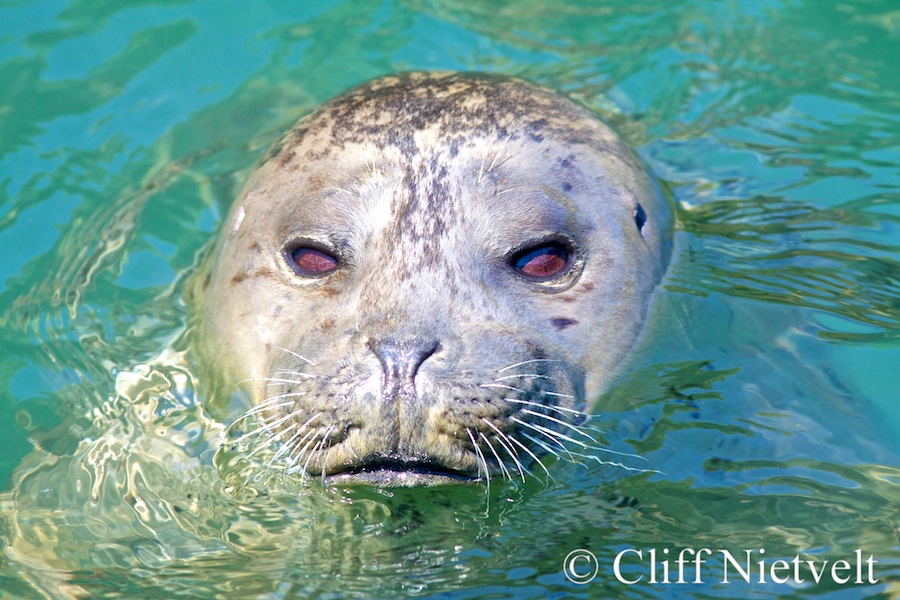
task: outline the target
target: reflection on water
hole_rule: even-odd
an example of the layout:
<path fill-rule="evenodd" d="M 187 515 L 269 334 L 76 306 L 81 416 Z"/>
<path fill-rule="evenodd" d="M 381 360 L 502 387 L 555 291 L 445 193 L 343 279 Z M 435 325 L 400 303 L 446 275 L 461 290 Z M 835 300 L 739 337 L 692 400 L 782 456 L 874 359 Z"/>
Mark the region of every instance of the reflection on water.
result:
<path fill-rule="evenodd" d="M 753 584 L 759 596 L 900 594 L 897 411 L 900 199 L 900 20 L 891 0 L 833 4 L 811 0 L 735 2 L 462 2 L 448 0 L 279 6 L 160 0 L 102 5 L 74 0 L 63 6 L 35 3 L 0 7 L 0 247 L 0 382 L 0 469 L 5 481 L 0 499 L 0 596 L 50 597 L 305 597 L 330 592 L 351 596 L 425 595 L 618 596 L 748 595 L 751 586 L 708 582 L 691 588 L 617 582 L 609 575 L 622 549 L 765 549 L 768 557 L 849 560 L 857 548 L 877 557 L 878 586 Z M 676 255 L 643 341 L 615 387 L 597 402 L 594 424 L 611 447 L 646 459 L 623 461 L 641 473 L 594 462 L 549 464 L 552 480 L 423 490 L 331 489 L 267 473 L 220 450 L 227 424 L 247 407 L 204 403 L 211 394 L 187 351 L 183 286 L 246 173 L 276 134 L 317 103 L 366 77 L 406 68 L 485 69 L 530 77 L 574 95 L 613 123 L 666 181 L 680 213 Z M 579 547 L 596 554 L 602 576 L 584 588 L 566 581 L 562 559 Z"/>
<path fill-rule="evenodd" d="M 900 265 L 896 257 L 900 245 L 894 243 L 900 230 L 900 216 L 877 212 L 885 200 L 881 196 L 857 200 L 837 208 L 818 208 L 811 204 L 786 202 L 776 198 L 717 200 L 682 212 L 684 230 L 703 238 L 704 257 L 687 262 L 683 270 L 673 271 L 669 281 L 681 291 L 700 293 L 716 292 L 760 301 L 814 309 L 842 319 L 826 319 L 834 328 L 823 327 L 819 333 L 823 338 L 851 342 L 877 343 L 896 340 L 900 332 Z"/>

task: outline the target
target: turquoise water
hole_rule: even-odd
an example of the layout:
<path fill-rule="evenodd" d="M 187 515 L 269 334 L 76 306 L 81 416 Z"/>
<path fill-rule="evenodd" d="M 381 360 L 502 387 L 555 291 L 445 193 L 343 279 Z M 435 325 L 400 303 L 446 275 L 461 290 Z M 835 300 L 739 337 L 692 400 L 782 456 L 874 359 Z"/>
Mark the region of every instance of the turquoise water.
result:
<path fill-rule="evenodd" d="M 0 597 L 241 598 L 360 597 L 888 597 L 900 595 L 900 227 L 900 8 L 893 0 L 835 3 L 816 0 L 553 2 L 426 1 L 301 3 L 297 2 L 0 2 L 0 467 Z M 569 93 L 614 125 L 670 187 L 679 217 L 675 260 L 659 294 L 645 337 L 610 393 L 596 401 L 597 425 L 611 448 L 644 458 L 622 460 L 628 466 L 552 464 L 553 480 L 460 489 L 327 489 L 248 478 L 217 445 L 230 412 L 203 406 L 203 384 L 185 351 L 183 286 L 250 168 L 277 134 L 321 101 L 368 77 L 403 69 L 489 70 L 527 77 Z M 614 558 L 629 549 L 673 558 L 684 548 L 755 552 L 754 559 L 834 561 L 874 556 L 876 584 L 805 579 L 804 583 L 722 581 L 720 555 L 710 558 L 700 583 L 650 583 L 649 560 L 622 559 L 629 586 L 614 578 Z M 563 561 L 572 550 L 589 549 L 598 560 L 598 577 L 584 586 L 566 580 Z"/>

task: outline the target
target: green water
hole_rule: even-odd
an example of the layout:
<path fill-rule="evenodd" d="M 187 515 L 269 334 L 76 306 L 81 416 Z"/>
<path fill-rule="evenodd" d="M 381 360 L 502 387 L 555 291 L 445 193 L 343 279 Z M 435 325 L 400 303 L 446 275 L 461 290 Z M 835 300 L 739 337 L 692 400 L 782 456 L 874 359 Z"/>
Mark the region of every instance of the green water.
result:
<path fill-rule="evenodd" d="M 886 597 L 900 595 L 900 214 L 900 6 L 894 0 L 552 1 L 259 2 L 0 1 L 0 548 L 0 597 L 233 598 L 370 597 Z M 188 316 L 181 299 L 183 285 L 253 163 L 280 132 L 319 102 L 369 77 L 401 69 L 477 69 L 525 76 L 564 91 L 601 113 L 636 148 L 671 189 L 679 214 L 676 254 L 643 340 L 613 390 L 596 402 L 597 424 L 610 447 L 644 457 L 623 461 L 642 472 L 606 465 L 550 464 L 553 480 L 460 489 L 326 489 L 290 481 L 248 481 L 216 447 L 229 414 L 209 414 L 202 404 L 203 388 L 180 341 Z M 675 557 L 683 548 L 757 552 L 756 559 L 853 560 L 857 549 L 874 559 L 877 584 L 807 580 L 800 584 L 721 582 L 721 558 L 710 558 L 701 584 L 650 583 L 649 561 L 623 560 L 631 586 L 614 579 L 614 558 L 628 548 Z M 568 582 L 563 559 L 575 549 L 589 549 L 599 561 L 598 577 L 586 586 Z"/>

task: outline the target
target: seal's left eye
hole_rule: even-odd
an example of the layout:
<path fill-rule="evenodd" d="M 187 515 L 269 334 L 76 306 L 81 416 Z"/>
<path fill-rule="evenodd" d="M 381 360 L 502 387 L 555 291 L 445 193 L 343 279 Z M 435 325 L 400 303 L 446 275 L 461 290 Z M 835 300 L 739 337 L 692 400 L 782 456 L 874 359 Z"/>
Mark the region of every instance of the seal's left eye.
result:
<path fill-rule="evenodd" d="M 538 281 L 553 279 L 565 273 L 570 265 L 570 254 L 562 244 L 553 242 L 529 249 L 515 257 L 512 264 L 516 271 L 527 278 Z"/>
<path fill-rule="evenodd" d="M 301 246 L 288 253 L 289 262 L 291 262 L 294 269 L 299 275 L 307 277 L 316 277 L 325 275 L 333 271 L 338 268 L 339 264 L 337 259 L 321 250 L 306 246 Z"/>

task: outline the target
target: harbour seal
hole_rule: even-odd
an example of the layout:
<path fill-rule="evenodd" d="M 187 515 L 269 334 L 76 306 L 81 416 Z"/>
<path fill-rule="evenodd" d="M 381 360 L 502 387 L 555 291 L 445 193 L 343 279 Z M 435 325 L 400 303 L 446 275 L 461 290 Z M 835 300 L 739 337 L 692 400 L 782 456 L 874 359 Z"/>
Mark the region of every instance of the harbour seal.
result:
<path fill-rule="evenodd" d="M 242 382 L 254 405 L 243 421 L 257 420 L 241 439 L 250 437 L 289 473 L 388 486 L 521 477 L 584 433 L 578 424 L 641 332 L 652 294 L 665 272 L 671 251 L 672 213 L 659 185 L 625 143 L 587 109 L 549 89 L 517 78 L 483 74 L 413 72 L 377 78 L 345 92 L 299 121 L 262 159 L 226 218 L 222 231 L 197 277 L 200 341 L 226 383 Z"/>

